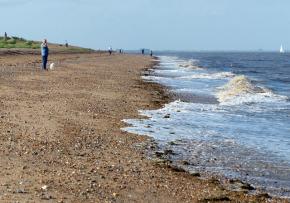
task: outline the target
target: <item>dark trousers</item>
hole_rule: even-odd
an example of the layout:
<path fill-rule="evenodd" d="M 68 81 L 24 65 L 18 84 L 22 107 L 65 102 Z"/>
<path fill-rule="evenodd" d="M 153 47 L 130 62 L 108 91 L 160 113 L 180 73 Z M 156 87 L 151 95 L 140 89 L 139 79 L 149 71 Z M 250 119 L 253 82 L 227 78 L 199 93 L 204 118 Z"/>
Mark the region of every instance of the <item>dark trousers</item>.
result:
<path fill-rule="evenodd" d="M 42 69 L 46 70 L 47 68 L 47 66 L 48 56 L 42 56 Z"/>

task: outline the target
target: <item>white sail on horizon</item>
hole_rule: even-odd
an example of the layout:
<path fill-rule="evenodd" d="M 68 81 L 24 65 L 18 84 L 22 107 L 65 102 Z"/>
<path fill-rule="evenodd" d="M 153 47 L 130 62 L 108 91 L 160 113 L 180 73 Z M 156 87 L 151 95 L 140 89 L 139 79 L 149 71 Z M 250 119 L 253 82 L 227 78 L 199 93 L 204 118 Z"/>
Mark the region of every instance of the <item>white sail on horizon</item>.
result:
<path fill-rule="evenodd" d="M 283 45 L 281 45 L 280 49 L 280 53 L 285 53 L 285 51 L 283 47 Z"/>

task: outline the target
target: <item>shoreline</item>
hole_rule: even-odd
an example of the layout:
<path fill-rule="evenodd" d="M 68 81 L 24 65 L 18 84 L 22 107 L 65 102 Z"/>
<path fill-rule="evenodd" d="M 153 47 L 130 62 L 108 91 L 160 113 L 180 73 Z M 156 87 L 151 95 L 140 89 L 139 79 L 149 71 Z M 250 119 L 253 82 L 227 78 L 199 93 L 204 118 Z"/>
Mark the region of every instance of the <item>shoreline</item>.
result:
<path fill-rule="evenodd" d="M 266 196 L 257 196 L 249 195 L 244 192 L 232 192 L 225 189 L 214 179 L 204 180 L 176 168 L 171 167 L 166 163 L 147 159 L 147 149 L 153 147 L 149 137 L 127 133 L 119 130 L 126 125 L 121 120 L 128 118 L 138 118 L 137 109 L 150 109 L 159 108 L 170 99 L 163 86 L 144 82 L 141 78 L 142 73 L 154 65 L 151 58 L 137 55 L 123 55 L 115 54 L 111 56 L 104 54 L 75 54 L 53 55 L 49 59 L 59 64 L 54 71 L 44 72 L 35 67 L 39 64 L 39 56 L 32 55 L 10 56 L 0 56 L 1 69 L 0 82 L 0 110 L 0 127 L 1 131 L 0 142 L 0 201 L 7 202 L 15 201 L 28 202 L 212 202 L 233 201 L 247 202 L 254 201 L 263 202 L 268 200 Z M 286 200 L 272 198 L 271 202 L 286 202 Z"/>
<path fill-rule="evenodd" d="M 211 180 L 219 184 L 223 187 L 232 192 L 239 192 L 237 191 L 248 193 L 254 197 L 262 197 L 266 199 L 272 199 L 290 201 L 289 197 L 273 196 L 264 191 L 254 187 L 248 183 L 243 181 L 238 178 L 236 179 L 232 179 L 227 177 L 222 174 L 213 174 L 209 172 L 202 172 L 203 174 L 196 172 L 190 172 L 187 166 L 189 164 L 187 161 L 181 160 L 178 161 L 176 160 L 173 161 L 169 156 L 174 155 L 174 151 L 166 149 L 166 147 L 160 147 L 156 140 L 152 137 L 145 135 L 138 135 L 141 136 L 149 137 L 148 138 L 147 146 L 145 147 L 141 145 L 146 152 L 147 150 L 148 158 L 157 165 L 167 168 L 171 170 L 184 173 L 190 176 L 198 177 L 202 179 Z M 152 84 L 156 84 L 158 89 L 165 98 L 160 107 L 154 108 L 152 109 L 161 109 L 164 105 L 174 101 L 179 98 L 182 98 L 183 101 L 190 101 L 187 96 L 181 95 L 177 96 L 176 94 L 172 92 L 170 93 L 168 88 L 158 83 L 141 79 L 145 83 L 152 85 Z M 154 57 L 154 61 L 152 63 L 151 68 L 146 69 L 142 76 L 150 76 L 151 71 L 147 69 L 155 69 L 154 67 L 159 64 L 158 57 Z M 153 110 L 151 109 L 141 109 L 144 110 Z"/>

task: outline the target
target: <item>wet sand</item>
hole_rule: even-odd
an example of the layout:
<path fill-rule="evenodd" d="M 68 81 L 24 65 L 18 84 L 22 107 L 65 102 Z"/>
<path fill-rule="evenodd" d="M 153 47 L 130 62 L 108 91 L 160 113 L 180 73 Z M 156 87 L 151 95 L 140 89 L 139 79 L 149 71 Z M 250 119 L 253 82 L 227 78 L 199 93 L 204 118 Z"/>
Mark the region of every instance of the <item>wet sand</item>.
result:
<path fill-rule="evenodd" d="M 119 130 L 126 125 L 120 120 L 127 118 L 137 118 L 139 109 L 152 109 L 159 108 L 170 99 L 165 90 L 156 84 L 142 82 L 140 78 L 142 72 L 153 65 L 152 59 L 148 57 L 128 55 L 117 55 L 109 56 L 103 53 L 77 54 L 61 53 L 50 56 L 50 60 L 57 65 L 54 71 L 39 71 L 40 57 L 36 55 L 24 53 L 0 54 L 0 193 L 0 202 L 231 202 L 286 202 L 286 200 L 270 199 L 265 195 L 253 196 L 247 187 L 237 192 L 227 191 L 216 179 L 204 179 L 175 168 L 162 159 L 156 158 L 148 161 L 147 155 L 148 149 L 155 148 L 151 140 L 147 137 L 127 133 Z"/>

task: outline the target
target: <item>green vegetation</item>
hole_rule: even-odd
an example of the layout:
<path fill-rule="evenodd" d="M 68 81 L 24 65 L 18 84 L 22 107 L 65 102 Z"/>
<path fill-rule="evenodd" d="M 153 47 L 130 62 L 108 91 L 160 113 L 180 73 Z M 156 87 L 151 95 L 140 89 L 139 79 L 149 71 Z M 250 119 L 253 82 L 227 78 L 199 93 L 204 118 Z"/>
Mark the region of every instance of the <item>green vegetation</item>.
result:
<path fill-rule="evenodd" d="M 33 41 L 18 37 L 12 36 L 5 38 L 5 36 L 0 36 L 0 49 L 9 49 L 14 48 L 19 49 L 23 48 L 32 49 L 39 49 L 41 44 L 41 42 Z M 50 43 L 49 46 L 50 50 L 58 51 L 60 52 L 79 53 L 87 53 L 95 51 L 91 49 L 90 49 L 73 46 L 70 46 L 66 47 L 65 45 L 61 44 L 56 44 Z"/>
<path fill-rule="evenodd" d="M 6 41 L 5 38 L 6 37 L 0 37 L 0 48 L 9 48 L 7 49 L 14 48 L 25 48 L 36 49 L 40 48 L 40 43 L 38 42 L 25 40 L 25 39 L 17 37 L 7 37 Z"/>
<path fill-rule="evenodd" d="M 83 53 L 92 52 L 95 50 L 87 48 L 75 47 L 71 47 L 66 49 L 67 50 L 68 50 L 72 52 L 76 52 L 78 53 L 85 52 Z"/>

